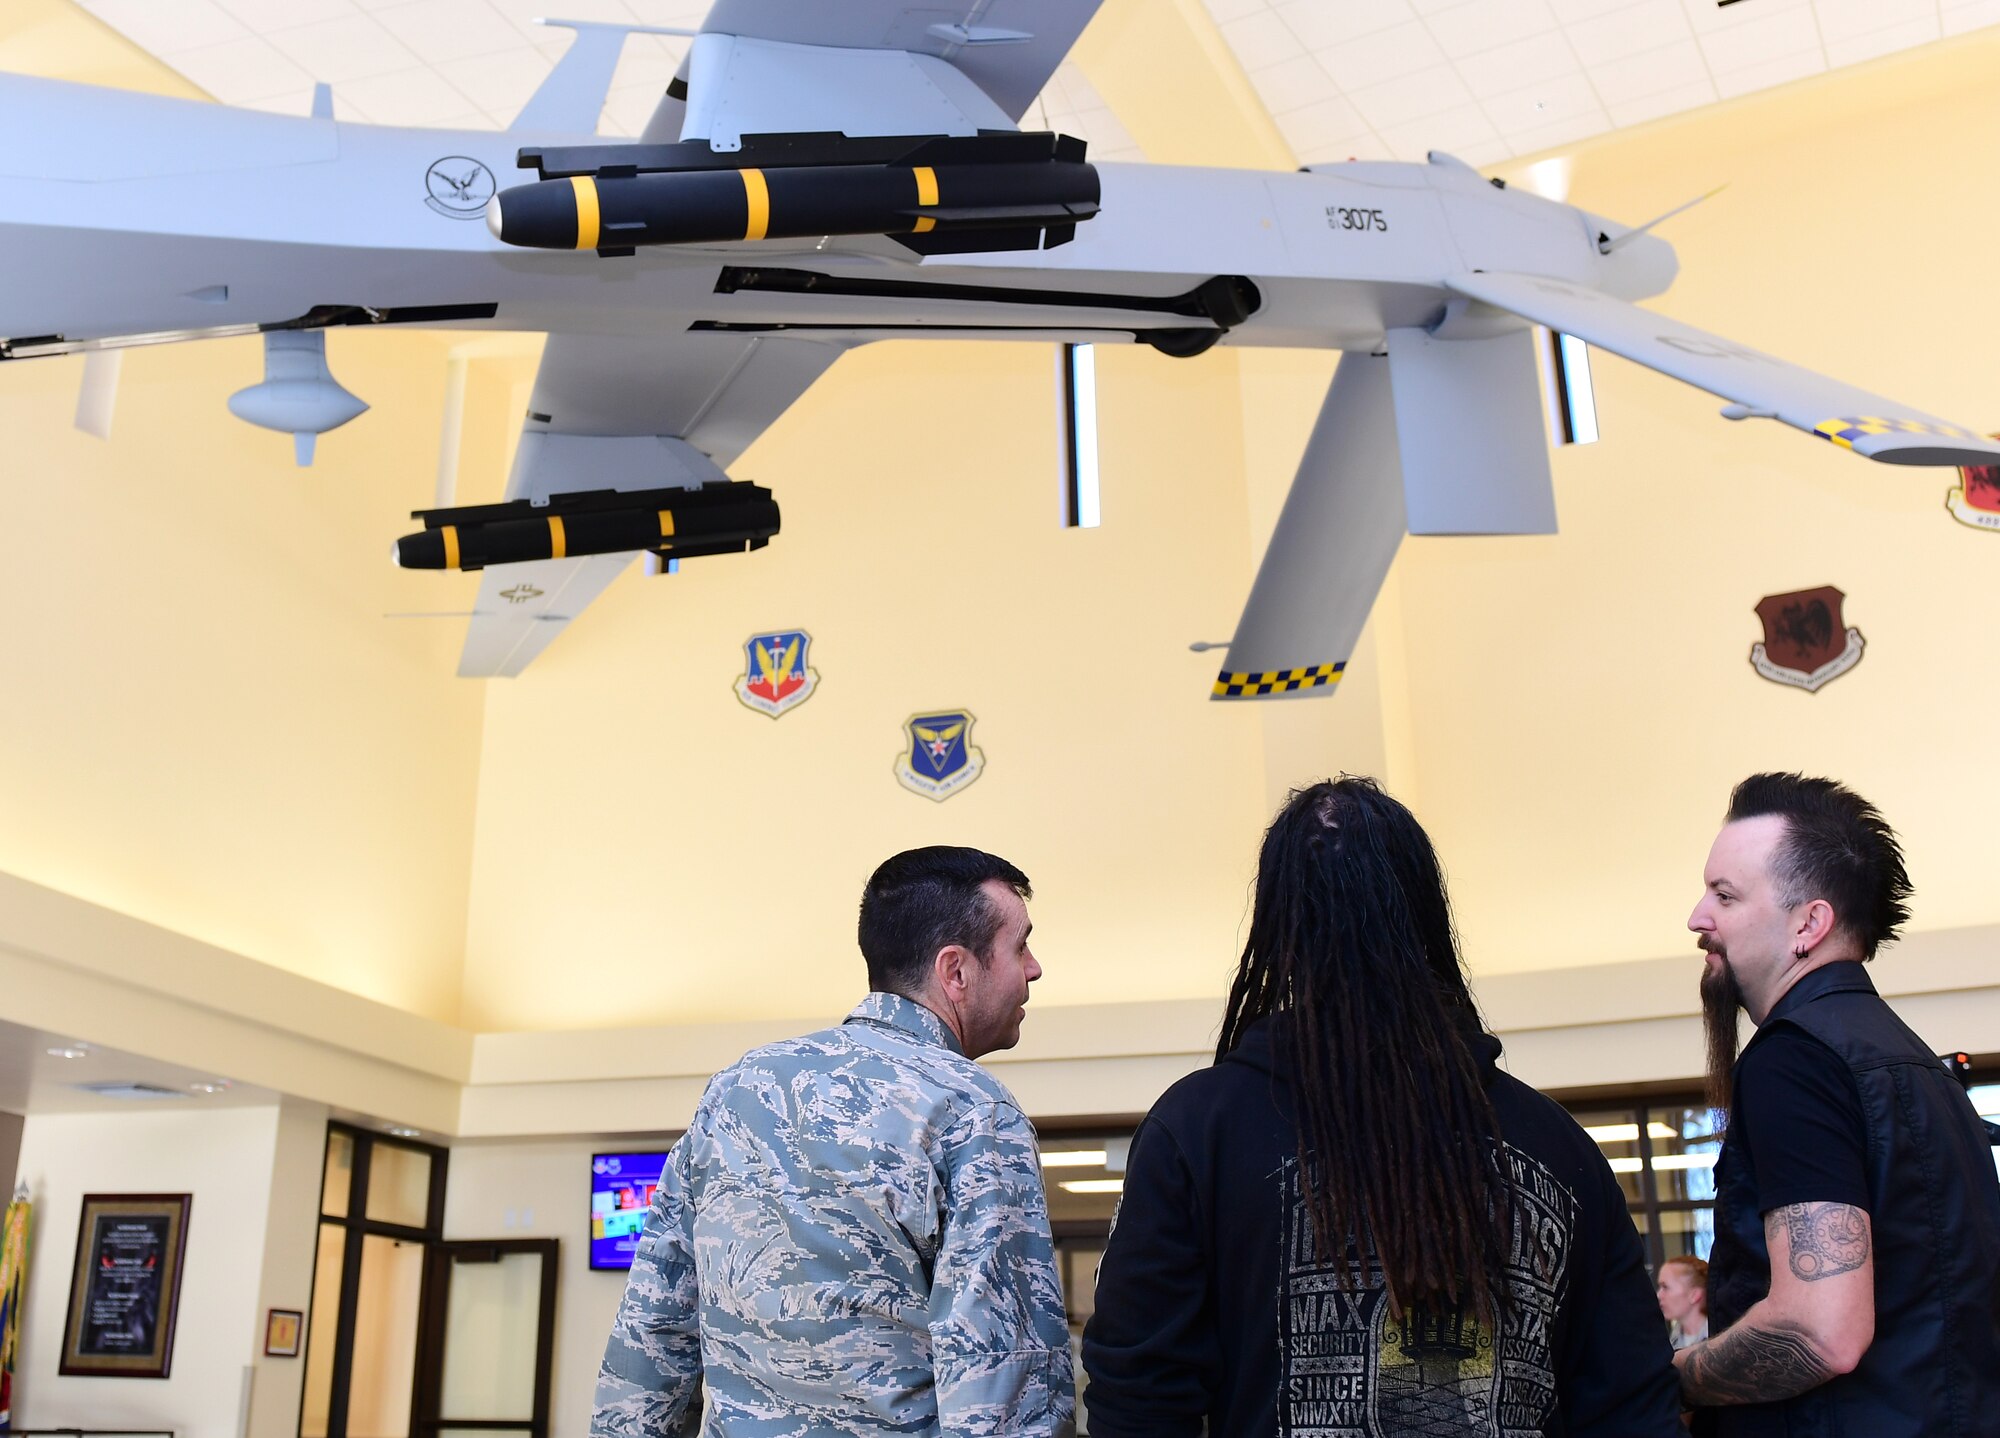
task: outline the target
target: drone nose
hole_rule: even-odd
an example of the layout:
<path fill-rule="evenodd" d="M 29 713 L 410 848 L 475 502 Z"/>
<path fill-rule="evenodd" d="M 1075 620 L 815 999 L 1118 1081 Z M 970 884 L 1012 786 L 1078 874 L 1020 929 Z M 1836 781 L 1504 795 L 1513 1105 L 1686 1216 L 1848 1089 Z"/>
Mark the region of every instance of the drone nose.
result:
<path fill-rule="evenodd" d="M 489 201 L 485 210 L 486 224 L 491 234 L 497 239 L 503 239 L 503 215 L 501 197 L 497 192 Z"/>

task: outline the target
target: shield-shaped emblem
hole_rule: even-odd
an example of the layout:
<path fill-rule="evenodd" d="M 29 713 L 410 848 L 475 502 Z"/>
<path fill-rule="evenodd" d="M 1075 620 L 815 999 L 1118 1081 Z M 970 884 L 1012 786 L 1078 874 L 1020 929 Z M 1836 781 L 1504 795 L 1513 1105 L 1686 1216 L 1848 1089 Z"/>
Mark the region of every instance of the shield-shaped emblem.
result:
<path fill-rule="evenodd" d="M 736 678 L 734 691 L 742 704 L 776 719 L 811 696 L 819 682 L 817 672 L 808 666 L 811 638 L 803 629 L 755 634 L 745 642 L 745 672 Z"/>
<path fill-rule="evenodd" d="M 1764 641 L 1751 646 L 1750 661 L 1759 674 L 1772 681 L 1813 692 L 1848 671 L 1860 660 L 1865 641 L 1858 629 L 1844 625 L 1842 591 L 1829 585 L 1814 589 L 1766 596 L 1754 608 L 1764 628 Z"/>
<path fill-rule="evenodd" d="M 1953 518 L 1971 527 L 2000 533 L 2000 466 L 1959 467 L 1960 486 L 1947 492 L 1946 507 Z"/>
<path fill-rule="evenodd" d="M 984 768 L 984 752 L 970 744 L 974 716 L 966 709 L 947 711 L 931 711 L 911 716 L 905 723 L 906 744 L 895 764 L 895 776 L 906 788 L 939 802 L 974 782 Z"/>

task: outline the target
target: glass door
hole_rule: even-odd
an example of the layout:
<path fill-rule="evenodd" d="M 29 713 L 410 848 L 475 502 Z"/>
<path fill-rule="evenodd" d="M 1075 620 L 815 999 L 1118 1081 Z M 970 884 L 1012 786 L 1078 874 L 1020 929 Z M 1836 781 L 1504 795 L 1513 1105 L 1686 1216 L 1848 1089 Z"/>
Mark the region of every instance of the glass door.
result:
<path fill-rule="evenodd" d="M 528 1438 L 547 1438 L 559 1242 L 555 1239 L 438 1242 L 429 1247 L 424 1278 L 413 1438 L 460 1438 L 509 1433 Z"/>

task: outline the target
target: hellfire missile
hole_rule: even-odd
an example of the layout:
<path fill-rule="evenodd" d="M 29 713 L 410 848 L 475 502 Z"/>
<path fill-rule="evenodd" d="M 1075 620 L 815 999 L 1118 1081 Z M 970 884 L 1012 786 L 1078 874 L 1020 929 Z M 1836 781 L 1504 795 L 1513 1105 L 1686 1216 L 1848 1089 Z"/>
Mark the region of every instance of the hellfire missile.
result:
<path fill-rule="evenodd" d="M 1084 143 L 1063 135 L 1010 133 L 962 137 L 748 136 L 739 151 L 717 152 L 700 140 L 668 145 L 590 146 L 520 151 L 521 166 L 539 170 L 543 180 L 502 190 L 487 205 L 488 228 L 505 244 L 625 254 L 640 246 L 885 233 L 924 253 L 1037 248 L 1071 239 L 1075 224 L 1097 214 L 1101 190 L 1095 168 L 1083 162 Z"/>
<path fill-rule="evenodd" d="M 748 482 L 717 482 L 694 488 L 668 488 L 640 491 L 603 490 L 557 494 L 541 505 L 528 500 L 412 512 L 426 527 L 395 542 L 395 563 L 404 568 L 478 570 L 488 565 L 649 550 L 676 559 L 762 548 L 780 530 L 780 512 L 768 489 Z"/>

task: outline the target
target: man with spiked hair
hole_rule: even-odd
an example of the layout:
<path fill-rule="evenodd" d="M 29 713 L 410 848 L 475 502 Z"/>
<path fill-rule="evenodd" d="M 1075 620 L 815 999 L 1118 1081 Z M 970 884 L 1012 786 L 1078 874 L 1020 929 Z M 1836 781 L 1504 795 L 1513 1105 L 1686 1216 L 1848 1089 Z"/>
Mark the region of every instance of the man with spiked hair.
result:
<path fill-rule="evenodd" d="M 1684 1396 L 1701 1410 L 1696 1429 L 1728 1437 L 1838 1433 L 1880 1438 L 1974 1438 L 2000 1426 L 2000 1192 L 1985 1130 L 1962 1088 L 1937 1056 L 1879 997 L 1862 965 L 1906 922 L 1911 889 L 1897 837 L 1875 807 L 1833 780 L 1765 772 L 1739 783 L 1707 862 L 1703 896 L 1688 921 L 1706 958 L 1701 990 L 1709 1038 L 1711 1103 L 1728 1114 L 1727 1136 L 1717 1166 L 1716 1238 L 1710 1262 L 1710 1338 L 1677 1353 Z M 1737 1009 L 1747 1012 L 1758 1032 L 1737 1057 Z"/>

